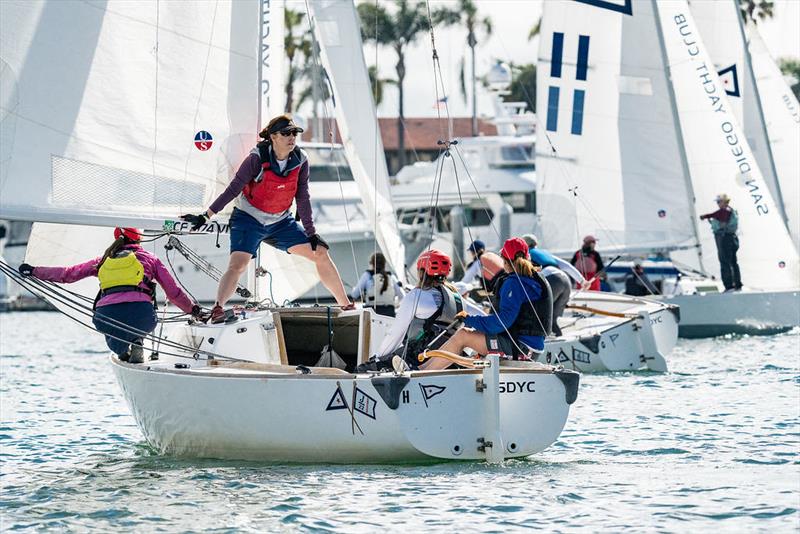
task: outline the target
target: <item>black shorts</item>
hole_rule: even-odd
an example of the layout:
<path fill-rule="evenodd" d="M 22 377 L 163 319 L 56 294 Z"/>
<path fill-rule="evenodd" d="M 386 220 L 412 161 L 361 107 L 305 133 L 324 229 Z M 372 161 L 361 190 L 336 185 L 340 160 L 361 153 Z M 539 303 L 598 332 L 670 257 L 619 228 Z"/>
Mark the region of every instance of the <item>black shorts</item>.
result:
<path fill-rule="evenodd" d="M 509 335 L 505 331 L 497 334 L 485 334 L 486 345 L 490 352 L 495 352 L 500 351 L 504 354 L 514 357 L 523 354 L 517 346 L 519 342 L 515 343 Z"/>

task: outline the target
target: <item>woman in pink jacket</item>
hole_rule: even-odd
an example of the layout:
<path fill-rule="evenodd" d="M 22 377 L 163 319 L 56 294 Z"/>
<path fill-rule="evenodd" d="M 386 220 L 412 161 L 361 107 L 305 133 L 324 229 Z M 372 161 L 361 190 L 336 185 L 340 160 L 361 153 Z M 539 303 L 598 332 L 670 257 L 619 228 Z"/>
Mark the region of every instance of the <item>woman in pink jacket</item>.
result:
<path fill-rule="evenodd" d="M 178 285 L 157 257 L 140 246 L 141 233 L 135 228 L 115 228 L 114 233 L 115 240 L 102 256 L 80 264 L 68 267 L 34 267 L 26 263 L 19 266 L 19 272 L 25 276 L 34 276 L 42 280 L 63 283 L 72 283 L 91 276 L 98 276 L 101 288 L 96 299 L 93 321 L 96 328 L 105 335 L 107 346 L 123 360 L 132 363 L 144 363 L 142 338 L 154 330 L 157 322 L 155 306 L 155 282 L 162 286 L 168 299 L 185 313 L 200 314 L 200 307 L 190 299 Z"/>

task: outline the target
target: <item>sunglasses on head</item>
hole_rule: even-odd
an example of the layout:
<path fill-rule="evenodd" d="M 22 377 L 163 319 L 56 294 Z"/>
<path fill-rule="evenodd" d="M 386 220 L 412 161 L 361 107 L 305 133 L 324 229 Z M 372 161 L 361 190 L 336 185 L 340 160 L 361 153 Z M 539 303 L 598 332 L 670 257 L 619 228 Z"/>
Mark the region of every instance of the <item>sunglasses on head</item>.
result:
<path fill-rule="evenodd" d="M 282 130 L 279 132 L 283 137 L 296 136 L 301 132 L 297 129 L 285 129 L 287 130 Z"/>

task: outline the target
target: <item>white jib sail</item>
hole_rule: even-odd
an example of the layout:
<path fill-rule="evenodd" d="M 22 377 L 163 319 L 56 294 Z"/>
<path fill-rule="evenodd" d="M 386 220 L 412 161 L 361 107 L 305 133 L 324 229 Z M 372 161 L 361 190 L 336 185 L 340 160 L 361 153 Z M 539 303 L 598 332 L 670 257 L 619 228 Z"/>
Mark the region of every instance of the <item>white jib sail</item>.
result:
<path fill-rule="evenodd" d="M 764 123 L 759 97 L 742 24 L 738 0 L 720 0 L 711 2 L 692 2 L 690 6 L 692 15 L 727 96 L 729 104 L 742 128 L 769 189 L 783 216 L 784 205 L 766 129 Z"/>
<path fill-rule="evenodd" d="M 615 9 L 592 2 L 545 2 L 541 28 L 537 82 L 538 117 L 537 166 L 538 211 L 541 217 L 541 238 L 544 246 L 560 252 L 577 249 L 584 235 L 592 234 L 599 238 L 602 250 L 630 252 L 685 248 L 695 251 L 691 267 L 699 268 L 693 208 L 689 201 L 688 186 L 679 135 L 657 35 L 652 5 L 648 2 L 636 2 L 628 8 Z"/>
<path fill-rule="evenodd" d="M 732 198 L 732 206 L 738 211 L 740 244 L 738 256 L 744 285 L 760 289 L 777 289 L 797 287 L 800 270 L 798 256 L 784 223 L 731 106 L 712 62 L 704 46 L 685 0 L 664 0 L 656 2 L 666 53 L 668 58 L 690 173 L 699 211 L 715 211 L 714 199 L 717 194 L 726 193 Z M 703 249 L 709 255 L 716 250 L 709 228 L 700 232 Z"/>
<path fill-rule="evenodd" d="M 771 56 L 755 25 L 748 25 L 749 47 L 752 66 L 760 98 L 765 123 L 777 172 L 790 233 L 796 245 L 800 250 L 800 104 L 782 74 L 777 64 Z"/>
<path fill-rule="evenodd" d="M 391 199 L 389 180 L 371 87 L 363 53 L 360 27 L 354 3 L 349 0 L 312 0 L 310 4 L 316 37 L 320 44 L 322 64 L 330 78 L 335 101 L 334 112 L 348 162 L 355 180 L 358 185 L 370 221 L 374 221 L 376 239 L 393 271 L 400 279 L 404 281 L 404 249 Z"/>
<path fill-rule="evenodd" d="M 160 228 L 165 220 L 205 208 L 255 141 L 257 96 L 259 11 L 257 0 L 238 0 L 162 2 L 113 0 L 101 3 L 77 1 L 34 2 L 0 1 L 0 217 L 81 224 L 120 225 Z"/>

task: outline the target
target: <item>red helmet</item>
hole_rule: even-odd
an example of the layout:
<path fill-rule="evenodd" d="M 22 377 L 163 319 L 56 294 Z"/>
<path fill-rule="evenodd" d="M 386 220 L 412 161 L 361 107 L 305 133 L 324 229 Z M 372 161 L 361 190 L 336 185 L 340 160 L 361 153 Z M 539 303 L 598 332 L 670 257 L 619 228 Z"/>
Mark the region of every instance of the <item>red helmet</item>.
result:
<path fill-rule="evenodd" d="M 502 257 L 510 261 L 513 261 L 519 253 L 522 253 L 524 258 L 530 259 L 529 247 L 523 238 L 515 237 L 505 241 L 501 251 Z"/>
<path fill-rule="evenodd" d="M 450 258 L 445 254 L 439 250 L 431 249 L 421 254 L 418 259 L 417 264 L 417 270 L 424 270 L 427 275 L 432 276 L 447 276 L 450 272 L 452 264 Z"/>
<path fill-rule="evenodd" d="M 117 239 L 122 236 L 132 241 L 137 242 L 141 241 L 141 233 L 138 229 L 134 228 L 123 228 L 117 227 L 114 231 L 114 238 Z"/>

